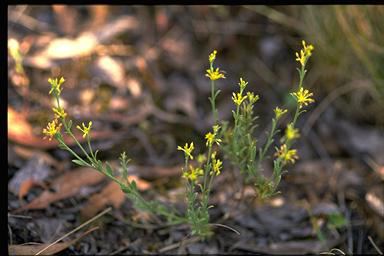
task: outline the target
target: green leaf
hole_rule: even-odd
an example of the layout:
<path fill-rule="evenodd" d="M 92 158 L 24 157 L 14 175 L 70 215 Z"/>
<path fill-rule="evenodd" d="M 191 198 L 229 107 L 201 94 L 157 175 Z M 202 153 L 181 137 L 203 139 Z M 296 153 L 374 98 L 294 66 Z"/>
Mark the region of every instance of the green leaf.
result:
<path fill-rule="evenodd" d="M 76 160 L 78 159 L 73 159 L 72 162 L 76 163 L 78 165 L 83 166 L 87 166 L 84 161 Z"/>
<path fill-rule="evenodd" d="M 133 179 L 130 184 L 131 188 L 135 190 L 137 190 L 137 186 L 135 181 Z"/>
<path fill-rule="evenodd" d="M 106 162 L 106 170 L 107 174 L 110 174 L 108 175 L 113 176 L 113 171 L 109 163 L 110 162 Z"/>
<path fill-rule="evenodd" d="M 127 194 L 130 194 L 131 192 L 129 188 L 125 186 L 121 185 L 120 186 L 120 187 L 123 192 Z"/>

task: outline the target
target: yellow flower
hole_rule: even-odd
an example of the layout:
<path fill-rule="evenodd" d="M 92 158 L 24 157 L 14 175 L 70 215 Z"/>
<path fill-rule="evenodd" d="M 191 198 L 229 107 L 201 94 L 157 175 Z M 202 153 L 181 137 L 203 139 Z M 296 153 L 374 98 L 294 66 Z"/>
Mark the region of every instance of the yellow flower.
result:
<path fill-rule="evenodd" d="M 288 110 L 286 109 L 281 109 L 278 107 L 277 106 L 274 110 L 276 117 L 277 121 L 283 114 L 287 113 Z"/>
<path fill-rule="evenodd" d="M 189 147 L 187 142 L 184 147 L 185 148 L 183 148 L 179 146 L 178 147 L 177 149 L 186 152 L 184 153 L 192 159 L 193 159 L 193 158 L 192 154 L 191 154 L 194 148 L 194 145 L 192 141 L 190 144 L 190 145 Z"/>
<path fill-rule="evenodd" d="M 248 96 L 243 97 L 241 93 L 237 93 L 236 95 L 233 91 L 233 94 L 232 99 L 235 104 L 239 106 L 241 105 L 241 104 Z"/>
<path fill-rule="evenodd" d="M 254 104 L 259 98 L 259 95 L 254 95 L 254 93 L 252 92 L 247 92 L 247 96 L 250 103 L 250 104 Z"/>
<path fill-rule="evenodd" d="M 47 128 L 44 128 L 43 130 L 43 134 L 47 135 L 43 138 L 45 139 L 48 135 L 49 136 L 49 140 L 51 140 L 53 136 L 60 132 L 61 127 L 62 123 L 58 124 L 58 120 L 56 119 L 55 118 L 52 122 L 48 123 Z"/>
<path fill-rule="evenodd" d="M 206 146 L 212 146 L 214 142 L 215 143 L 218 145 L 220 145 L 220 142 L 222 142 L 222 140 L 218 138 L 216 138 L 216 132 L 213 133 L 213 134 L 210 132 L 206 134 L 205 137 L 207 141 L 206 142 Z"/>
<path fill-rule="evenodd" d="M 305 91 L 303 87 L 301 87 L 298 92 L 294 93 L 291 93 L 291 95 L 295 97 L 299 105 L 300 110 L 304 104 L 304 106 L 306 106 L 310 103 L 314 102 L 314 99 L 313 99 L 309 97 L 313 96 L 313 93 L 310 93 L 309 90 L 305 89 Z"/>
<path fill-rule="evenodd" d="M 62 76 L 58 82 L 58 80 L 56 77 L 54 80 L 50 78 L 49 77 L 48 81 L 51 85 L 51 91 L 50 89 L 49 93 L 50 95 L 53 91 L 58 97 L 61 93 L 61 87 L 60 89 L 61 84 L 65 82 L 65 80 Z"/>
<path fill-rule="evenodd" d="M 209 55 L 209 59 L 210 63 L 213 63 L 216 58 L 217 51 L 215 50 Z"/>
<path fill-rule="evenodd" d="M 196 181 L 198 177 L 203 175 L 204 172 L 203 171 L 201 168 L 193 168 L 190 164 L 189 169 L 189 170 L 184 172 L 182 176 L 184 178 L 188 179 L 192 181 Z"/>
<path fill-rule="evenodd" d="M 298 131 L 298 129 L 294 128 L 292 123 L 291 123 L 287 125 L 287 130 L 286 128 L 285 135 L 287 140 L 290 140 L 300 137 L 300 135 Z"/>
<path fill-rule="evenodd" d="M 222 161 L 219 159 L 216 160 L 216 158 L 211 158 L 213 159 L 213 172 L 211 172 L 210 174 L 212 175 L 213 173 L 214 172 L 216 175 L 217 177 L 220 173 L 220 169 L 222 168 Z"/>
<path fill-rule="evenodd" d="M 218 67 L 214 72 L 213 68 L 211 69 L 207 69 L 206 72 L 207 72 L 206 76 L 210 78 L 212 80 L 217 80 L 221 78 L 225 78 L 224 74 L 222 72 L 221 74 Z"/>
<path fill-rule="evenodd" d="M 92 121 L 90 121 L 87 128 L 84 124 L 83 122 L 82 124 L 83 128 L 81 128 L 78 124 L 76 128 L 82 131 L 83 133 L 83 138 L 84 138 L 88 135 L 92 125 Z"/>
<path fill-rule="evenodd" d="M 207 146 L 209 145 L 211 146 L 213 144 L 215 136 L 210 132 L 206 134 L 205 137 L 207 140 L 206 144 Z"/>
<path fill-rule="evenodd" d="M 55 118 L 65 118 L 67 115 L 67 113 L 65 113 L 64 109 L 59 107 L 60 108 L 52 108 L 52 110 L 53 110 L 55 114 Z"/>
<path fill-rule="evenodd" d="M 294 163 L 298 158 L 297 154 L 297 150 L 296 149 L 288 150 L 286 144 L 282 144 L 284 145 L 281 145 L 280 149 L 276 152 L 275 156 L 276 156 L 283 159 L 284 163 L 289 162 Z"/>
<path fill-rule="evenodd" d="M 308 47 L 303 39 L 302 41 L 303 48 L 304 49 L 300 50 L 300 55 L 297 51 L 295 54 L 296 54 L 296 61 L 300 62 L 302 66 L 305 66 L 307 60 L 312 54 L 312 52 L 314 49 L 313 45 L 308 45 Z"/>
<path fill-rule="evenodd" d="M 244 90 L 248 83 L 249 82 L 245 82 L 242 78 L 240 78 L 240 82 L 237 84 L 240 86 L 241 90 Z"/>

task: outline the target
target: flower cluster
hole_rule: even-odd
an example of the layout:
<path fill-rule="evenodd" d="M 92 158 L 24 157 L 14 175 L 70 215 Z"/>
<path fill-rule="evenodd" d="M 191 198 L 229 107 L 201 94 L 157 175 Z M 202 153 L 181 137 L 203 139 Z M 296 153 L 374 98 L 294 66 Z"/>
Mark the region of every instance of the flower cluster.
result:
<path fill-rule="evenodd" d="M 216 159 L 216 151 L 212 153 L 211 157 L 212 159 L 213 171 L 210 172 L 210 176 L 211 175 L 215 174 L 217 177 L 220 173 L 220 171 L 222 167 L 222 161 L 220 159 Z"/>
<path fill-rule="evenodd" d="M 314 49 L 313 45 L 311 45 L 311 44 L 307 46 L 305 41 L 303 39 L 302 42 L 303 48 L 304 49 L 300 50 L 300 55 L 297 51 L 295 54 L 296 54 L 296 61 L 300 62 L 302 66 L 303 67 L 304 67 L 308 59 L 312 54 L 312 52 Z"/>
<path fill-rule="evenodd" d="M 62 76 L 58 82 L 58 79 L 57 78 L 53 79 L 49 78 L 48 81 L 52 86 L 50 91 L 49 92 L 50 95 L 52 92 L 57 96 L 59 96 L 61 93 L 61 87 L 60 89 L 61 84 L 65 82 L 65 80 Z"/>
<path fill-rule="evenodd" d="M 56 119 L 61 118 L 65 118 L 67 115 L 67 113 L 65 112 L 63 108 L 59 107 L 57 108 L 52 108 L 53 112 L 55 113 L 55 117 Z"/>
<path fill-rule="evenodd" d="M 191 164 L 188 171 L 184 171 L 182 177 L 188 179 L 192 181 L 196 181 L 198 177 L 203 175 L 204 173 L 203 169 L 199 168 L 193 168 L 193 167 Z"/>
<path fill-rule="evenodd" d="M 42 133 L 46 135 L 44 138 L 45 139 L 47 135 L 48 136 L 49 136 L 49 140 L 52 140 L 52 137 L 59 133 L 62 125 L 60 122 L 59 124 L 57 119 L 54 119 L 52 122 L 48 123 L 47 128 L 44 128 Z"/>
<path fill-rule="evenodd" d="M 219 70 L 219 68 L 214 69 L 213 66 L 214 61 L 216 58 L 217 51 L 215 49 L 209 56 L 210 67 L 211 68 L 206 70 L 207 74 L 205 75 L 210 78 L 211 81 L 217 80 L 221 78 L 225 78 L 224 74 Z"/>
<path fill-rule="evenodd" d="M 234 103 L 238 106 L 240 106 L 243 101 L 248 97 L 246 96 L 242 96 L 242 94 L 241 93 L 237 93 L 237 94 L 233 92 L 233 94 L 232 99 Z"/>
<path fill-rule="evenodd" d="M 276 120 L 280 119 L 280 118 L 283 114 L 287 113 L 288 110 L 286 109 L 281 109 L 278 107 L 277 106 L 274 110 L 276 118 Z"/>
<path fill-rule="evenodd" d="M 256 95 L 252 92 L 247 92 L 247 96 L 246 96 L 248 99 L 251 105 L 254 105 L 252 104 L 256 103 L 257 100 L 259 100 L 259 95 Z"/>

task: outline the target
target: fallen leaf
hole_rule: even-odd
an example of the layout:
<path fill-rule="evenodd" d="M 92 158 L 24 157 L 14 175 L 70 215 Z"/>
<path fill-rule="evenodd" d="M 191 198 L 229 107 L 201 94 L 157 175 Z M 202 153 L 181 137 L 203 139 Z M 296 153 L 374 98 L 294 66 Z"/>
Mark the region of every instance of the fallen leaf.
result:
<path fill-rule="evenodd" d="M 82 215 L 87 218 L 93 217 L 99 210 L 103 209 L 106 204 L 112 204 L 115 208 L 119 208 L 125 199 L 125 194 L 121 190 L 120 186 L 116 182 L 111 181 L 100 193 L 95 194 L 88 200 L 87 204 L 81 211 Z M 151 187 L 149 183 L 140 179 L 135 176 L 128 176 L 129 182 L 135 181 L 137 186 L 139 190 L 145 190 Z"/>
<path fill-rule="evenodd" d="M 50 203 L 58 201 L 63 199 L 68 198 L 78 193 L 81 188 L 88 185 L 92 185 L 98 183 L 106 177 L 104 175 L 91 168 L 79 168 L 74 171 L 69 172 L 64 174 L 57 178 L 52 182 L 52 187 L 54 190 L 54 192 L 49 191 L 45 191 L 41 193 L 38 197 L 33 200 L 28 204 L 16 210 L 18 212 L 27 209 L 42 209 L 48 207 Z"/>
<path fill-rule="evenodd" d="M 12 245 L 8 246 L 8 251 L 9 255 L 34 255 L 43 249 L 50 245 L 51 244 L 39 244 L 37 245 Z M 98 229 L 98 227 L 90 229 L 82 234 L 77 238 L 69 241 L 57 243 L 51 246 L 41 253 L 40 255 L 52 255 L 64 250 L 75 243 L 82 238 L 93 231 L 97 229 Z"/>
<path fill-rule="evenodd" d="M 40 157 L 34 156 L 28 160 L 24 167 L 20 168 L 17 172 L 8 183 L 8 187 L 9 191 L 10 191 L 16 195 L 27 193 L 33 184 L 42 182 L 48 177 L 51 172 L 51 170 Z M 20 191 L 23 189 L 25 191 Z"/>

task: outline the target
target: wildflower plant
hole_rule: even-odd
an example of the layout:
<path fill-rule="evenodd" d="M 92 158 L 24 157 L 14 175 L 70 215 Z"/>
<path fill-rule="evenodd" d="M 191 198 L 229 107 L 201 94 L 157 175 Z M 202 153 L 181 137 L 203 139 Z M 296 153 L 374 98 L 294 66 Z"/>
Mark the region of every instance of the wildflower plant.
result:
<path fill-rule="evenodd" d="M 228 128 L 228 122 L 224 122 L 222 131 L 224 139 L 223 148 L 226 155 L 234 166 L 238 168 L 246 177 L 246 181 L 252 181 L 260 197 L 265 198 L 274 195 L 280 182 L 283 168 L 289 163 L 293 163 L 298 159 L 297 150 L 291 148 L 295 139 L 300 138 L 299 130 L 295 127 L 298 117 L 305 111 L 304 107 L 315 101 L 310 97 L 314 95 L 307 89 L 303 89 L 303 81 L 307 71 L 305 67 L 314 49 L 313 45 L 307 45 L 303 39 L 302 44 L 303 48 L 300 53 L 296 53 L 296 59 L 300 64 L 300 68 L 297 69 L 299 73 L 299 83 L 297 91 L 290 94 L 296 99 L 296 110 L 293 119 L 286 127 L 284 136 L 282 137 L 280 147 L 276 147 L 275 158 L 273 164 L 273 176 L 269 179 L 262 174 L 262 164 L 270 147 L 274 143 L 274 138 L 279 131 L 277 129 L 280 118 L 289 111 L 275 106 L 274 111 L 275 115 L 272 119 L 271 130 L 268 132 L 266 142 L 262 145 L 257 145 L 257 140 L 252 136 L 256 126 L 255 121 L 257 117 L 253 115 L 253 106 L 260 97 L 251 92 L 243 93 L 248 83 L 241 78 L 239 84 L 239 91 L 233 94 L 232 99 L 237 110 L 233 112 L 234 124 L 234 128 Z"/>
<path fill-rule="evenodd" d="M 193 142 L 176 148 L 184 153 L 184 163 L 181 176 L 185 182 L 186 209 L 185 214 L 180 213 L 173 207 L 167 206 L 158 201 L 145 199 L 138 189 L 134 180 L 128 181 L 128 167 L 129 159 L 124 151 L 120 156 L 120 176 L 116 176 L 111 165 L 107 161 L 103 162 L 97 158 L 98 150 L 93 151 L 91 144 L 92 121 L 75 126 L 80 131 L 87 144 L 87 149 L 78 141 L 72 131 L 72 120 L 67 120 L 68 116 L 63 107 L 60 106 L 60 95 L 62 91 L 62 85 L 65 81 L 63 77 L 47 80 L 52 85 L 49 93 L 56 99 L 56 106 L 52 108 L 54 118 L 43 130 L 44 137 L 55 138 L 59 143 L 59 147 L 69 152 L 74 157 L 73 162 L 78 165 L 92 168 L 106 176 L 119 185 L 128 198 L 132 200 L 135 208 L 150 213 L 156 221 L 161 222 L 160 217 L 165 218 L 168 224 L 178 224 L 185 223 L 189 224 L 192 234 L 204 238 L 209 237 L 212 233 L 209 217 L 209 209 L 214 207 L 208 203 L 214 178 L 221 174 L 223 167 L 223 163 L 219 156 L 221 152 L 228 156 L 232 164 L 246 174 L 247 181 L 251 180 L 262 197 L 266 197 L 274 194 L 280 181 L 283 167 L 289 163 L 294 163 L 297 158 L 297 149 L 291 149 L 294 140 L 300 136 L 295 124 L 299 115 L 305 111 L 303 108 L 314 101 L 311 97 L 312 93 L 303 88 L 303 80 L 306 72 L 305 66 L 313 50 L 313 45 L 307 46 L 303 40 L 303 49 L 296 56 L 301 65 L 299 70 L 300 80 L 298 90 L 290 94 L 296 99 L 297 104 L 296 111 L 293 119 L 288 125 L 282 138 L 280 147 L 276 148 L 273 178 L 264 177 L 261 172 L 261 164 L 274 140 L 274 136 L 278 133 L 277 126 L 278 122 L 288 109 L 274 108 L 275 116 L 272 120 L 272 126 L 264 145 L 257 147 L 257 141 L 253 137 L 253 132 L 256 126 L 255 122 L 257 118 L 253 113 L 253 107 L 260 97 L 252 92 L 244 93 L 248 83 L 241 77 L 239 83 L 239 91 L 233 93 L 232 98 L 237 110 L 233 111 L 234 127 L 229 129 L 228 122 L 218 120 L 218 112 L 216 108 L 216 98 L 220 91 L 216 89 L 215 80 L 226 78 L 224 74 L 218 67 L 214 67 L 217 51 L 213 51 L 209 56 L 210 67 L 206 71 L 206 75 L 211 81 L 211 94 L 209 98 L 213 116 L 213 128 L 205 135 L 207 152 L 196 156 L 196 161 L 191 162 L 195 157 L 193 152 L 195 148 Z M 65 143 L 61 129 L 72 139 L 82 152 L 82 157 Z"/>
<path fill-rule="evenodd" d="M 64 109 L 60 106 L 60 95 L 62 90 L 61 86 L 65 81 L 63 77 L 58 80 L 49 78 L 48 81 L 51 85 L 51 89 L 48 93 L 53 95 L 56 100 L 57 106 L 52 108 L 54 115 L 53 121 L 49 122 L 46 128 L 43 129 L 43 134 L 50 139 L 55 138 L 59 143 L 59 147 L 71 153 L 75 159 L 71 160 L 78 165 L 93 168 L 118 184 L 123 192 L 133 201 L 134 205 L 137 209 L 151 213 L 155 216 L 164 216 L 169 224 L 185 223 L 186 219 L 173 209 L 169 209 L 164 205 L 157 201 L 150 201 L 145 199 L 140 193 L 134 180 L 130 181 L 128 179 L 128 164 L 129 160 L 125 152 L 121 153 L 119 160 L 120 160 L 120 165 L 121 177 L 115 176 L 112 168 L 109 162 L 103 162 L 97 158 L 98 150 L 94 151 L 91 146 L 91 139 L 92 121 L 88 121 L 88 125 L 82 124 L 75 127 L 82 132 L 82 137 L 86 140 L 88 148 L 84 148 L 72 132 L 72 120 L 66 121 L 67 114 Z M 63 135 L 61 132 L 61 127 L 64 127 L 65 132 L 76 144 L 80 149 L 85 157 L 83 157 L 76 153 L 67 145 L 63 139 Z M 160 221 L 157 217 L 154 218 Z"/>

